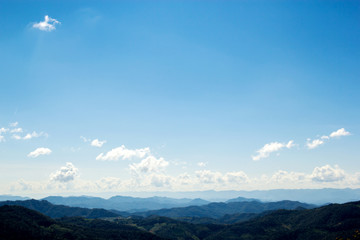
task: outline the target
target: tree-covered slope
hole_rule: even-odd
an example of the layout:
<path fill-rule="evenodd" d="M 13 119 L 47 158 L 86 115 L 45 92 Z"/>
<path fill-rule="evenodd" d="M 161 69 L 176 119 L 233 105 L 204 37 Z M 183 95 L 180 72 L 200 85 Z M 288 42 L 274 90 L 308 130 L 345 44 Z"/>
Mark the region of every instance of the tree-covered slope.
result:
<path fill-rule="evenodd" d="M 42 201 L 31 199 L 33 200 L 17 201 L 8 201 L 0 202 L 0 206 L 7 205 L 14 205 L 21 206 L 37 211 L 46 215 L 52 218 L 70 217 L 77 216 L 89 218 L 93 218 L 116 217 L 121 214 L 110 211 L 102 209 L 91 209 L 75 207 L 71 207 L 60 205 L 54 205 L 44 200 L 40 200 Z"/>
<path fill-rule="evenodd" d="M 69 239 L 83 240 L 87 239 L 106 240 L 152 240 L 163 239 L 153 234 L 132 226 L 117 224 L 117 223 L 101 220 L 94 220 L 79 218 L 69 218 L 58 220 L 54 220 L 38 212 L 19 206 L 10 206 L 6 205 L 1 207 L 0 208 L 0 239 L 5 240 L 18 240 L 22 239 L 31 240 L 58 240 Z"/>

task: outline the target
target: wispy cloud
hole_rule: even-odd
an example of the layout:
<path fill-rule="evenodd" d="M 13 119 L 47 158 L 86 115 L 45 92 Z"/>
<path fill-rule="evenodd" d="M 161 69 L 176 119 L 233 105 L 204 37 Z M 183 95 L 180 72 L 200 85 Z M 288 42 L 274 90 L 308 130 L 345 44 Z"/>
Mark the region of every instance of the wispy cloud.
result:
<path fill-rule="evenodd" d="M 47 15 L 44 17 L 44 21 L 39 22 L 32 25 L 34 26 L 31 27 L 38 29 L 42 31 L 48 31 L 48 32 L 52 31 L 56 29 L 55 25 L 58 24 L 62 24 L 57 20 L 52 18 Z"/>
<path fill-rule="evenodd" d="M 341 128 L 329 134 L 329 136 L 326 135 L 322 136 L 318 139 L 310 140 L 312 139 L 307 139 L 306 147 L 307 145 L 308 149 L 312 149 L 316 148 L 321 145 L 325 143 L 325 141 L 332 139 L 330 138 L 335 138 L 343 136 L 347 136 L 351 135 L 351 133 L 347 131 L 343 128 Z"/>
<path fill-rule="evenodd" d="M 10 132 L 11 133 L 22 133 L 23 131 L 23 129 L 21 128 L 13 128 L 15 129 L 11 129 Z"/>
<path fill-rule="evenodd" d="M 34 138 L 37 138 L 43 136 L 47 137 L 48 135 L 46 133 L 42 132 L 38 133 L 35 131 L 31 132 L 33 133 L 29 133 L 25 135 L 22 139 L 27 140 Z"/>
<path fill-rule="evenodd" d="M 12 127 L 16 127 L 18 124 L 18 122 L 14 122 L 9 124 L 11 128 Z"/>
<path fill-rule="evenodd" d="M 96 158 L 96 160 L 101 160 L 106 161 L 110 160 L 111 161 L 117 161 L 120 159 L 124 160 L 134 158 L 143 158 L 148 155 L 150 155 L 150 148 L 145 148 L 137 149 L 131 150 L 133 149 L 127 149 L 123 144 L 122 146 L 115 148 L 108 152 L 99 154 Z"/>
<path fill-rule="evenodd" d="M 35 158 L 41 155 L 48 155 L 52 153 L 52 152 L 49 148 L 45 148 L 41 147 L 42 148 L 37 148 L 37 149 L 31 152 L 27 155 L 28 157 Z"/>
<path fill-rule="evenodd" d="M 256 152 L 259 153 L 255 156 L 251 156 L 254 161 L 260 160 L 260 159 L 269 157 L 271 153 L 279 151 L 284 148 L 288 148 L 289 149 L 295 146 L 294 142 L 295 141 L 291 140 L 287 143 L 274 142 L 266 144 Z"/>
<path fill-rule="evenodd" d="M 0 136 L 0 142 L 1 142 L 5 141 L 5 137 L 1 135 Z"/>

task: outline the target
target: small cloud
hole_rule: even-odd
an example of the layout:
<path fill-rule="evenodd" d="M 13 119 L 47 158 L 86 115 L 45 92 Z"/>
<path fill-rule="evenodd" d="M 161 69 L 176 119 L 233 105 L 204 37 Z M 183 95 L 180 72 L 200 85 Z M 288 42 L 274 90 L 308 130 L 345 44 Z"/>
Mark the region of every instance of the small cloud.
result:
<path fill-rule="evenodd" d="M 331 138 L 343 136 L 347 136 L 350 135 L 350 132 L 348 132 L 343 128 L 339 129 L 338 130 L 331 133 L 330 136 Z"/>
<path fill-rule="evenodd" d="M 260 159 L 269 157 L 270 153 L 279 151 L 284 148 L 288 148 L 289 149 L 295 146 L 294 141 L 292 140 L 287 143 L 274 142 L 266 144 L 259 150 L 257 151 L 258 155 L 254 156 L 252 156 L 252 159 L 255 161 L 260 160 Z"/>
<path fill-rule="evenodd" d="M 12 127 L 16 127 L 18 124 L 18 122 L 14 122 L 9 124 L 11 128 Z"/>
<path fill-rule="evenodd" d="M 1 135 L 0 136 L 0 142 L 4 142 L 5 141 L 5 137 Z"/>
<path fill-rule="evenodd" d="M 52 18 L 47 15 L 44 17 L 44 21 L 37 23 L 33 24 L 33 26 L 31 27 L 38 29 L 42 31 L 48 31 L 48 32 L 52 31 L 56 29 L 55 25 L 57 24 L 61 24 L 60 22 L 55 19 Z"/>
<path fill-rule="evenodd" d="M 5 133 L 9 131 L 9 129 L 4 128 L 0 128 L 0 134 Z"/>
<path fill-rule="evenodd" d="M 123 144 L 122 146 L 115 148 L 105 154 L 103 153 L 99 154 L 96 158 L 96 160 L 102 160 L 106 161 L 108 160 L 117 161 L 120 159 L 124 160 L 126 159 L 130 159 L 134 157 L 140 158 L 144 158 L 146 155 L 150 155 L 150 148 L 134 149 L 135 150 L 129 149 L 127 149 Z"/>
<path fill-rule="evenodd" d="M 53 181 L 57 182 L 66 183 L 74 180 L 76 176 L 77 176 L 79 171 L 78 170 L 71 162 L 67 162 L 65 166 L 61 167 L 60 170 L 56 171 L 56 172 L 51 174 L 50 176 L 50 180 Z"/>
<path fill-rule="evenodd" d="M 323 142 L 325 141 L 318 139 L 316 139 L 312 141 L 308 140 L 307 144 L 306 144 L 309 149 L 313 149 L 325 143 Z"/>
<path fill-rule="evenodd" d="M 91 142 L 91 146 L 97 147 L 101 147 L 106 143 L 105 139 L 104 141 L 97 140 L 99 139 L 95 139 Z"/>
<path fill-rule="evenodd" d="M 41 155 L 48 155 L 52 153 L 52 151 L 48 148 L 38 148 L 32 152 L 31 152 L 26 156 L 33 158 L 35 158 Z"/>

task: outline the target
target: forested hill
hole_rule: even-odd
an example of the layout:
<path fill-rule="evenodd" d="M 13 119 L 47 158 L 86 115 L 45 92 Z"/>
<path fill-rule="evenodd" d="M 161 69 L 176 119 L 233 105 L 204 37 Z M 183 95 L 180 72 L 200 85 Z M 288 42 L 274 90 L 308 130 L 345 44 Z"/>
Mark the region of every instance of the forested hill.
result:
<path fill-rule="evenodd" d="M 162 238 L 133 226 L 124 225 L 102 220 L 88 220 L 81 218 L 75 218 L 59 220 L 54 220 L 38 212 L 19 206 L 11 206 L 8 205 L 0 207 L 0 239 L 3 240 L 41 240 L 46 240 L 81 239 L 112 240 L 161 240 Z"/>
<path fill-rule="evenodd" d="M 52 218 L 71 217 L 75 216 L 79 217 L 83 217 L 92 219 L 95 218 L 116 217 L 122 215 L 128 215 L 127 213 L 123 213 L 114 211 L 110 211 L 102 209 L 91 209 L 75 207 L 71 207 L 60 205 L 55 205 L 48 202 L 49 201 L 41 200 L 42 201 L 31 199 L 33 200 L 15 201 L 6 201 L 0 202 L 0 206 L 7 205 L 14 205 L 21 206 L 37 211 L 46 215 Z"/>
<path fill-rule="evenodd" d="M 183 240 L 187 239 L 200 240 L 219 240 L 223 239 L 256 240 L 311 240 L 316 239 L 329 240 L 341 239 L 360 240 L 360 201 L 343 204 L 334 204 L 312 209 L 290 210 L 276 210 L 242 223 L 223 225 L 225 224 L 193 224 L 165 217 L 154 216 L 148 217 L 113 218 L 109 221 L 96 219 L 70 218 L 52 219 L 32 210 L 17 206 L 0 206 L 0 239 L 4 240 L 13 239 L 33 239 L 108 239 L 172 239 Z"/>

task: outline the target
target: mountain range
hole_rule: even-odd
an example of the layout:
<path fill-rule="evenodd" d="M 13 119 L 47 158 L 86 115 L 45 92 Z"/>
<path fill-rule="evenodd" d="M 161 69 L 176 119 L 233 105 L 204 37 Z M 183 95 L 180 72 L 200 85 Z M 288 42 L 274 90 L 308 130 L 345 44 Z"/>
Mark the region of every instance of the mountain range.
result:
<path fill-rule="evenodd" d="M 194 224 L 170 218 L 157 216 L 143 217 L 112 217 L 107 220 L 70 217 L 55 219 L 50 218 L 36 211 L 19 206 L 12 206 L 6 205 L 0 207 L 0 239 L 24 239 L 24 235 L 28 239 L 99 239 L 168 239 L 219 240 L 223 239 L 258 240 L 266 239 L 273 240 L 292 239 L 296 240 L 329 239 L 339 239 L 360 240 L 359 228 L 360 224 L 360 202 L 351 202 L 344 204 L 332 204 L 316 208 L 292 210 L 277 210 L 266 212 L 250 220 L 234 224 Z M 40 206 L 46 201 L 39 201 Z"/>

